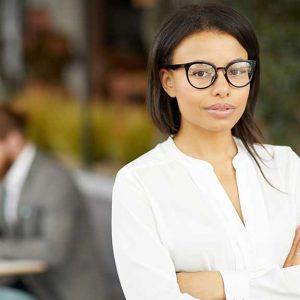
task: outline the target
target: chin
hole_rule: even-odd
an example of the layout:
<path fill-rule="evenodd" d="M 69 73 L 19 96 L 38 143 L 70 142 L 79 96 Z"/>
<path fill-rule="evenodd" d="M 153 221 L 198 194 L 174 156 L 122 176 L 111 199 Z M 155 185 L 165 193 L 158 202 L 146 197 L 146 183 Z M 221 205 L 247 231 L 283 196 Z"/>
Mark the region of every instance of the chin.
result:
<path fill-rule="evenodd" d="M 236 123 L 230 122 L 231 123 L 225 122 L 227 123 L 223 122 L 222 121 L 222 125 L 221 123 L 214 126 L 207 127 L 206 130 L 209 131 L 217 133 L 218 132 L 226 132 L 231 131 L 233 127 L 234 127 Z"/>

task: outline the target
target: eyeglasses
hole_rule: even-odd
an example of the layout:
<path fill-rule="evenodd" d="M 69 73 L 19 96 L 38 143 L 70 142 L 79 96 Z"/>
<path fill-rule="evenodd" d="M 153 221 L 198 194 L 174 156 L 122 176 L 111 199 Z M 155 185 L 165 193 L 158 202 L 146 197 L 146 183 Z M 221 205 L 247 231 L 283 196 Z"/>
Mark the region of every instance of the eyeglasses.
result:
<path fill-rule="evenodd" d="M 208 62 L 202 61 L 192 62 L 184 64 L 170 64 L 165 67 L 169 69 L 176 70 L 179 68 L 184 68 L 186 72 L 186 76 L 188 81 L 190 85 L 197 89 L 204 89 L 209 87 L 215 82 L 218 77 L 218 70 L 224 70 L 224 76 L 228 83 L 235 87 L 240 88 L 244 87 L 250 83 L 252 79 L 255 67 L 256 62 L 253 60 L 234 60 L 228 64 L 224 67 L 217 67 L 213 64 Z"/>

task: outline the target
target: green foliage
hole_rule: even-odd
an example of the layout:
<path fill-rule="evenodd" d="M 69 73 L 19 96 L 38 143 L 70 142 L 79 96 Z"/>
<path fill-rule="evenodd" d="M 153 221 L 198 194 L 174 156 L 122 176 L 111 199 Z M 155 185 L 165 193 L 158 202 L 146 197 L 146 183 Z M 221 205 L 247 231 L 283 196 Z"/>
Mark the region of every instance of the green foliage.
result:
<path fill-rule="evenodd" d="M 156 141 L 156 132 L 148 116 L 144 106 L 123 106 L 111 104 L 93 103 L 89 105 L 86 109 L 78 102 L 74 101 L 62 101 L 62 99 L 49 99 L 38 102 L 34 99 L 23 99 L 17 102 L 18 107 L 27 112 L 29 118 L 28 137 L 45 150 L 56 153 L 63 154 L 70 156 L 77 161 L 82 162 L 83 158 L 83 149 L 88 142 L 90 156 L 89 159 L 92 163 L 104 161 L 110 161 L 115 163 L 120 166 L 132 160 L 152 148 Z M 85 115 L 88 119 L 84 118 L 83 111 L 87 111 Z M 84 125 L 87 120 L 90 126 Z"/>
<path fill-rule="evenodd" d="M 135 158 L 154 146 L 159 138 L 143 106 L 123 106 L 111 104 L 93 103 L 87 106 L 82 106 L 79 102 L 71 101 L 50 94 L 42 99 L 32 99 L 21 94 L 19 104 L 30 114 L 29 135 L 33 141 L 46 150 L 71 155 L 78 161 L 86 159 L 84 153 L 86 148 L 89 158 L 92 162 L 105 161 L 112 161 L 122 165 Z M 257 110 L 258 119 L 263 127 L 263 131 L 270 143 L 291 145 L 300 155 L 300 62 L 299 58 L 300 48 L 300 6 L 298 0 L 273 1 L 269 0 L 224 0 L 220 2 L 226 3 L 236 8 L 251 20 L 258 34 L 261 47 L 262 81 Z"/>
<path fill-rule="evenodd" d="M 71 102 L 64 102 L 59 99 L 51 98 L 40 101 L 36 101 L 36 99 L 24 99 L 18 102 L 17 106 L 27 114 L 28 118 L 28 128 L 27 133 L 29 138 L 36 143 L 44 150 L 54 152 L 71 153 L 78 159 L 80 155 L 80 121 L 79 116 L 80 110 L 79 106 Z"/>
<path fill-rule="evenodd" d="M 93 137 L 94 157 L 95 160 L 107 159 L 124 163 L 126 163 L 132 160 L 151 148 L 155 141 L 155 131 L 148 116 L 144 106 L 122 106 L 110 104 L 98 104 L 94 103 L 91 108 L 91 115 L 93 122 Z"/>

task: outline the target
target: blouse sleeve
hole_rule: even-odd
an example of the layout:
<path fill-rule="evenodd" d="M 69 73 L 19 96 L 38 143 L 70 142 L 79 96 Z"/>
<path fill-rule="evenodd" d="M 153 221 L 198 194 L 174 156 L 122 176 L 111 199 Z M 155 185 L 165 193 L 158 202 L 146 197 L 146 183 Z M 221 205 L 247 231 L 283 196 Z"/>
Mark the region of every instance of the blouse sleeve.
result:
<path fill-rule="evenodd" d="M 231 299 L 240 300 L 264 299 L 281 300 L 293 300 L 300 299 L 300 287 L 299 283 L 300 277 L 300 266 L 295 266 L 287 268 L 282 268 L 275 266 L 261 274 L 249 273 L 247 272 L 221 271 L 224 282 L 225 294 L 227 300 Z"/>
<path fill-rule="evenodd" d="M 163 244 L 160 239 L 150 203 L 148 201 L 146 193 L 135 177 L 130 174 L 121 171 L 117 175 L 113 191 L 112 210 L 112 236 L 114 256 L 119 277 L 123 291 L 127 300 L 190 300 L 197 299 L 186 293 L 181 293 L 177 282 L 176 271 L 168 250 Z"/>
<path fill-rule="evenodd" d="M 261 274 L 257 274 L 245 272 L 221 271 L 224 283 L 226 299 L 233 299 L 238 300 L 247 299 L 252 299 L 293 300 L 300 299 L 300 265 L 286 268 L 281 268 L 275 265 Z M 296 210 L 296 216 L 297 226 L 300 226 L 300 159 L 296 153 L 289 149 L 289 165 L 290 171 L 289 176 L 291 198 L 294 202 Z"/>
<path fill-rule="evenodd" d="M 296 184 L 294 197 L 296 202 L 297 220 L 297 225 L 300 226 L 300 159 L 294 152 L 295 158 L 295 165 L 296 171 L 295 169 L 296 175 Z"/>

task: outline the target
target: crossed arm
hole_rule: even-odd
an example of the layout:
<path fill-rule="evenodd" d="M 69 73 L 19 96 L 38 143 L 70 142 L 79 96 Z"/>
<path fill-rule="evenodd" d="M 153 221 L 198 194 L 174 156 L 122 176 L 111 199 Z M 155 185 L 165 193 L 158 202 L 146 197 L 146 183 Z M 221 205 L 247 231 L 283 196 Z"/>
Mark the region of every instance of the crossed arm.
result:
<path fill-rule="evenodd" d="M 133 174 L 124 171 L 117 176 L 114 188 L 112 206 L 112 236 L 115 259 L 118 272 L 124 293 L 127 299 L 134 300 L 142 299 L 186 300 L 190 299 L 213 300 L 225 299 L 230 300 L 251 299 L 270 299 L 275 300 L 290 299 L 298 299 L 300 294 L 299 278 L 300 262 L 300 256 L 295 254 L 300 251 L 300 229 L 296 232 L 293 244 L 283 266 L 272 266 L 263 273 L 250 273 L 246 270 L 235 271 L 231 270 L 186 273 L 182 272 L 176 274 L 174 263 L 168 247 L 162 243 L 161 237 L 158 233 L 156 220 L 153 215 L 153 211 L 142 187 Z M 150 173 L 142 179 L 154 180 Z M 300 204 L 297 208 L 297 215 L 300 216 Z M 295 191 L 295 195 L 299 195 L 299 191 Z M 299 217 L 296 224 L 300 224 Z"/>
<path fill-rule="evenodd" d="M 177 273 L 177 281 L 179 286 L 182 293 L 187 293 L 196 298 L 204 300 L 226 300 L 225 296 L 224 285 L 222 277 L 220 272 L 214 271 L 209 271 L 207 272 L 196 272 L 192 273 L 184 272 Z M 300 226 L 296 231 L 292 246 L 288 255 L 285 261 L 283 268 L 286 268 L 298 265 L 300 265 Z"/>

